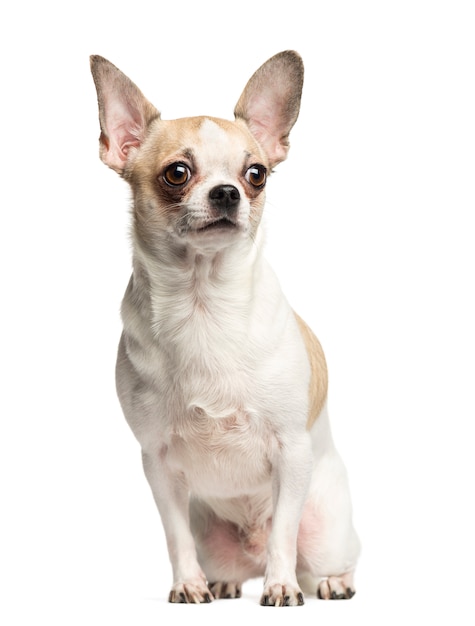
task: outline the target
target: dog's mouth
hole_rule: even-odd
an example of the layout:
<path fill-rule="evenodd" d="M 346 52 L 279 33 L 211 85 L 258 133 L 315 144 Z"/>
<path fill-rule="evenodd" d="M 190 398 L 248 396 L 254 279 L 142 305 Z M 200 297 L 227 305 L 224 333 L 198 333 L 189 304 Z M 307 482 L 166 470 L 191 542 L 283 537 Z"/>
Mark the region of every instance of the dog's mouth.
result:
<path fill-rule="evenodd" d="M 215 231 L 227 231 L 237 229 L 237 224 L 228 218 L 227 217 L 223 217 L 210 222 L 200 227 L 195 229 L 195 232 L 200 233 L 210 232 Z"/>

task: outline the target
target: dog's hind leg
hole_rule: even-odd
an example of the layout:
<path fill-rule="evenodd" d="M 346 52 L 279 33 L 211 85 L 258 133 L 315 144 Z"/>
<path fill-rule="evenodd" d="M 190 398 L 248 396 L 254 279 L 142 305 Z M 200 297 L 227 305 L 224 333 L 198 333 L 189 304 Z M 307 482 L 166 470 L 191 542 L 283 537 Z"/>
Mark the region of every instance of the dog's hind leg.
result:
<path fill-rule="evenodd" d="M 334 487 L 325 493 L 324 489 L 311 492 L 311 496 L 305 505 L 299 529 L 298 543 L 297 576 L 302 589 L 307 593 L 315 594 L 322 599 L 350 599 L 355 593 L 353 576 L 360 549 L 359 540 L 351 522 L 351 505 L 346 485 L 346 476 L 341 475 L 336 480 Z M 328 463 L 335 465 L 329 458 Z"/>
<path fill-rule="evenodd" d="M 190 513 L 192 530 L 195 540 L 199 561 L 208 581 L 209 588 L 215 598 L 231 599 L 229 598 L 241 598 L 242 584 L 245 580 L 263 575 L 265 567 L 267 532 L 263 528 L 262 533 L 256 532 L 251 535 L 247 533 L 236 524 L 226 520 L 220 519 L 205 503 L 196 501 L 192 504 Z"/>
<path fill-rule="evenodd" d="M 322 424 L 316 424 L 316 429 L 320 429 L 320 433 L 316 432 L 315 442 L 319 437 L 326 437 L 325 449 L 316 450 L 316 462 L 307 499 L 300 522 L 298 540 L 297 575 L 300 584 L 306 593 L 311 593 L 322 599 L 350 599 L 355 593 L 353 577 L 360 550 L 360 544 L 352 522 L 352 508 L 346 471 L 340 458 L 333 446 L 326 421 L 326 414 L 321 414 Z"/>

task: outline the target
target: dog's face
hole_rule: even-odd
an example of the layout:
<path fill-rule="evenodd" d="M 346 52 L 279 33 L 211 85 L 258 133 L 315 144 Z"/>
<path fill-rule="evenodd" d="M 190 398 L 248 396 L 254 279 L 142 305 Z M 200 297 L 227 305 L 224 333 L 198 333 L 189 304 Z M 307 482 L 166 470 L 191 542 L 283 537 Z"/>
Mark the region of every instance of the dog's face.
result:
<path fill-rule="evenodd" d="M 198 248 L 218 248 L 226 245 L 237 238 L 254 236 L 261 217 L 264 204 L 264 190 L 269 169 L 268 158 L 242 121 L 233 122 L 209 117 L 194 117 L 168 121 L 157 119 L 152 122 L 148 135 L 127 170 L 127 177 L 134 191 L 136 227 L 141 237 L 149 240 L 154 237 L 162 239 L 164 233 L 178 244 L 182 243 Z"/>
<path fill-rule="evenodd" d="M 154 251 L 168 247 L 193 247 L 197 249 L 218 250 L 239 239 L 253 240 L 262 216 L 266 179 L 272 168 L 287 157 L 289 133 L 298 116 L 303 78 L 303 64 L 296 52 L 286 51 L 274 56 L 257 70 L 247 84 L 235 107 L 235 122 L 209 117 L 193 117 L 174 120 L 162 120 L 159 112 L 143 95 L 136 85 L 106 59 L 98 56 L 91 57 L 91 67 L 97 90 L 101 130 L 100 151 L 102 160 L 131 183 L 134 197 L 135 234 L 143 243 Z"/>

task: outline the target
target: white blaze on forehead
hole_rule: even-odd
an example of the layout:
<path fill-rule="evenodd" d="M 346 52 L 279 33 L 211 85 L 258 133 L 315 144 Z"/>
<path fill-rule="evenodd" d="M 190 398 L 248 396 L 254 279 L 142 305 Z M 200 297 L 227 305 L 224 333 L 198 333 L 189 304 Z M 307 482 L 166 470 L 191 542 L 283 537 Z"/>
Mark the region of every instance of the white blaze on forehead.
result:
<path fill-rule="evenodd" d="M 230 173 L 242 167 L 246 152 L 246 146 L 240 133 L 230 132 L 211 119 L 206 118 L 203 121 L 198 132 L 201 143 L 198 159 L 203 163 L 212 166 L 216 173 L 219 169 Z"/>
<path fill-rule="evenodd" d="M 230 137 L 228 132 L 227 132 L 214 121 L 206 117 L 203 121 L 199 130 L 199 135 L 203 144 L 213 144 L 216 148 L 216 149 L 221 151 L 229 148 L 230 142 Z"/>

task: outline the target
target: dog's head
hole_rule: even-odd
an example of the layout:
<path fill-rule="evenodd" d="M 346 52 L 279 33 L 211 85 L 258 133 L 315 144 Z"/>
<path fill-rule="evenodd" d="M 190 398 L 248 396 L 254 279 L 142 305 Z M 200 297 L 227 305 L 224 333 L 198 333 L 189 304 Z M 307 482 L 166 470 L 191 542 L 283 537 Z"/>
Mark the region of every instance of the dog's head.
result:
<path fill-rule="evenodd" d="M 300 56 L 292 51 L 285 51 L 274 56 L 258 69 L 248 82 L 235 108 L 235 122 L 206 116 L 163 121 L 158 111 L 129 79 L 106 59 L 98 56 L 91 57 L 91 68 L 97 90 L 101 131 L 100 142 L 100 158 L 130 183 L 133 190 L 136 235 L 146 244 L 154 248 L 166 238 L 179 244 L 218 249 L 238 237 L 253 237 L 260 221 L 264 204 L 266 179 L 274 166 L 286 158 L 288 150 L 288 135 L 298 116 L 303 79 L 303 66 Z"/>

